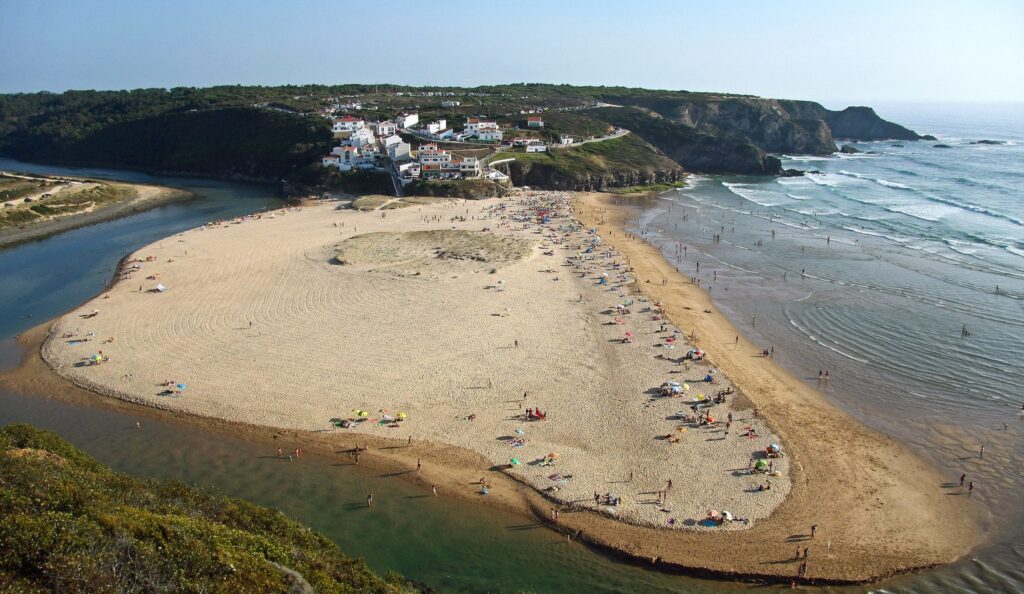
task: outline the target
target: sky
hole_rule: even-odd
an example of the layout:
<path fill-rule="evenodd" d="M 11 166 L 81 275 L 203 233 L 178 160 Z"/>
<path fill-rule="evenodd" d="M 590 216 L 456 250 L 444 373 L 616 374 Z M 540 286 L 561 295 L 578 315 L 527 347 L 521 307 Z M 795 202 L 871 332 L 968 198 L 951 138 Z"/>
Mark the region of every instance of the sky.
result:
<path fill-rule="evenodd" d="M 569 83 L 728 92 L 820 101 L 831 107 L 852 103 L 889 102 L 1024 102 L 1024 0 L 719 1 L 621 0 L 472 1 L 226 0 L 0 0 L 0 92 L 253 84 L 381 82 L 462 86 L 517 82 Z"/>

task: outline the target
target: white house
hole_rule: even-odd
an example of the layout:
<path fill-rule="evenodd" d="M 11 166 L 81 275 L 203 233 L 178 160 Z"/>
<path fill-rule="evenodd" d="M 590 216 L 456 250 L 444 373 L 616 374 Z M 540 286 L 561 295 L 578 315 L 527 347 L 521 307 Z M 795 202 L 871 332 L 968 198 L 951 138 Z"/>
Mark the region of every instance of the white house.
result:
<path fill-rule="evenodd" d="M 441 102 L 441 106 L 446 108 L 450 108 L 459 106 L 461 104 L 459 101 L 451 100 L 445 100 Z"/>
<path fill-rule="evenodd" d="M 528 116 L 527 120 L 527 124 L 528 128 L 543 128 L 544 126 L 543 120 L 541 116 Z"/>
<path fill-rule="evenodd" d="M 487 142 L 500 142 L 503 138 L 503 134 L 500 130 L 494 129 L 485 129 L 476 133 L 476 136 L 479 140 Z"/>
<path fill-rule="evenodd" d="M 421 165 L 436 165 L 447 164 L 451 162 L 452 158 L 451 154 L 444 150 L 430 149 L 424 150 L 421 146 L 417 153 L 417 159 Z"/>
<path fill-rule="evenodd" d="M 573 144 L 575 141 L 573 137 L 569 136 L 563 136 L 565 135 L 559 137 L 560 144 L 565 145 Z"/>
<path fill-rule="evenodd" d="M 426 127 L 426 131 L 430 134 L 434 134 L 446 128 L 446 119 L 440 119 L 434 122 L 428 123 Z"/>
<path fill-rule="evenodd" d="M 536 144 L 531 144 L 527 145 L 525 149 L 527 153 L 547 152 L 547 145 L 538 143 Z"/>
<path fill-rule="evenodd" d="M 388 155 L 392 160 L 411 159 L 411 145 L 404 142 L 398 142 L 387 146 Z"/>
<path fill-rule="evenodd" d="M 443 129 L 429 135 L 435 140 L 447 140 L 452 138 L 454 133 L 452 129 L 448 128 L 447 129 Z"/>
<path fill-rule="evenodd" d="M 381 121 L 376 124 L 375 129 L 377 135 L 382 138 L 390 136 L 397 132 L 397 126 L 393 122 L 387 121 Z"/>
<path fill-rule="evenodd" d="M 480 175 L 481 169 L 479 159 L 474 157 L 464 157 L 459 165 L 460 173 L 464 176 L 476 177 Z"/>
<path fill-rule="evenodd" d="M 360 118 L 352 116 L 345 116 L 335 119 L 332 128 L 334 132 L 351 132 L 364 127 L 366 122 Z"/>
<path fill-rule="evenodd" d="M 419 118 L 418 114 L 415 113 L 411 114 L 401 114 L 395 117 L 395 123 L 399 129 L 409 128 L 419 123 Z"/>
<path fill-rule="evenodd" d="M 340 157 L 335 154 L 331 154 L 323 157 L 322 160 L 322 165 L 326 167 L 330 166 L 333 167 L 337 167 L 340 161 Z"/>
<path fill-rule="evenodd" d="M 383 139 L 383 143 L 385 148 L 389 147 L 395 144 L 401 143 L 402 141 L 401 137 L 396 134 L 391 134 Z"/>
<path fill-rule="evenodd" d="M 353 146 L 359 148 L 374 143 L 376 139 L 373 131 L 369 128 L 361 128 L 351 133 L 349 139 L 349 143 Z"/>
<path fill-rule="evenodd" d="M 350 146 L 343 146 L 339 147 L 336 147 L 333 152 L 340 155 L 340 159 L 337 168 L 343 171 L 348 171 L 355 167 L 359 160 L 359 152 L 357 148 Z"/>
<path fill-rule="evenodd" d="M 409 162 L 398 164 L 397 171 L 400 177 L 409 178 L 419 177 L 420 173 L 420 167 L 419 163 L 410 160 Z"/>
<path fill-rule="evenodd" d="M 467 119 L 467 122 L 465 127 L 465 131 L 472 135 L 477 135 L 480 131 L 491 130 L 497 130 L 499 125 L 494 121 L 486 121 L 479 118 L 472 117 Z"/>

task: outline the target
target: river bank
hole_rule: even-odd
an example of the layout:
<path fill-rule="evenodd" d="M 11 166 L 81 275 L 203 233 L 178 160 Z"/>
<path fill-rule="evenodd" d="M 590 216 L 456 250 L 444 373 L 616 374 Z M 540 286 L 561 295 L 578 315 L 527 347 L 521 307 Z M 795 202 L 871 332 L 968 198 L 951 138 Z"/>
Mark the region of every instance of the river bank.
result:
<path fill-rule="evenodd" d="M 46 215 L 38 220 L 0 230 L 0 249 L 50 236 L 67 231 L 137 214 L 163 205 L 195 199 L 195 194 L 181 189 L 144 184 L 114 182 L 84 178 L 61 176 L 61 183 L 65 186 L 72 186 L 71 190 L 58 186 L 55 196 L 104 188 L 108 188 L 117 198 L 101 202 L 87 202 L 83 208 L 63 214 L 53 208 L 47 208 Z M 48 207 L 50 201 L 45 198 L 34 204 Z"/>
<path fill-rule="evenodd" d="M 885 538 L 877 540 L 878 531 L 867 535 L 846 531 L 846 526 L 817 518 L 808 521 L 807 508 L 795 511 L 793 502 L 784 503 L 772 517 L 743 532 L 744 545 L 727 534 L 697 534 L 632 526 L 584 511 L 563 508 L 558 526 L 589 541 L 647 559 L 659 557 L 657 566 L 706 570 L 735 577 L 791 577 L 798 563 L 791 561 L 792 535 L 805 533 L 810 522 L 819 524 L 818 539 L 828 538 L 830 556 L 820 555 L 820 540 L 812 550 L 813 561 L 808 564 L 808 577 L 821 581 L 860 581 L 948 561 L 957 555 L 949 545 L 930 542 L 928 551 L 914 550 L 903 554 L 906 541 L 892 538 L 885 528 L 876 526 L 877 516 L 868 528 L 880 531 Z M 360 443 L 372 446 L 363 457 L 363 467 L 381 463 L 413 480 L 435 483 L 443 494 L 481 502 L 477 486 L 482 472 L 494 483 L 486 502 L 547 518 L 552 503 L 499 472 L 489 471 L 494 461 L 457 447 L 420 443 L 419 438 L 410 446 L 401 445 L 403 440 L 390 440 L 370 435 L 328 434 L 253 428 L 254 435 L 271 443 L 301 444 L 304 449 L 314 448 L 326 455 L 340 456 L 351 465 L 352 459 L 345 451 Z M 796 449 L 799 442 L 787 443 L 795 458 L 799 478 L 800 466 L 808 464 L 807 453 Z M 815 502 L 805 489 L 803 503 L 812 504 L 813 515 L 822 511 L 822 502 Z M 884 506 L 888 502 L 884 497 L 898 493 L 890 485 L 879 498 Z M 192 417 L 189 421 L 214 426 L 221 423 Z M 928 497 L 907 502 L 912 506 L 929 504 Z M 904 520 L 927 522 L 928 518 L 903 515 Z M 38 376 L 51 375 L 39 360 Z M 899 505 L 881 514 L 904 513 Z M 412 471 L 417 459 L 423 460 L 421 472 Z M 722 366 L 715 348 L 709 344 L 716 364 Z M 847 504 L 856 499 L 856 492 L 839 501 Z M 63 389 L 51 385 L 45 389 L 54 392 L 66 391 L 66 383 Z M 910 463 L 912 476 L 923 475 Z M 83 399 L 95 401 L 95 397 L 83 392 Z M 698 330 L 699 341 L 706 338 L 704 330 Z M 673 289 L 684 283 L 673 278 Z M 906 525 L 899 525 L 897 532 L 906 532 Z M 927 535 L 942 537 L 941 531 Z M 761 412 L 774 422 L 771 413 Z M 615 243 L 615 235 L 605 238 Z M 642 275 L 644 269 L 633 262 Z M 640 285 L 645 290 L 658 287 Z M 896 560 L 894 550 L 902 551 Z M 886 454 L 885 446 L 877 453 Z M 233 424 L 231 431 L 241 430 Z"/>

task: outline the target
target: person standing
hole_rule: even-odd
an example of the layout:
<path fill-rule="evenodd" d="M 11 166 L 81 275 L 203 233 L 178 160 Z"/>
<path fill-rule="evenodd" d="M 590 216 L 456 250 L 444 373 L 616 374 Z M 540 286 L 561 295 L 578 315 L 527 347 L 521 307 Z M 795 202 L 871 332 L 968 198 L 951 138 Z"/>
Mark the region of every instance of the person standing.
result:
<path fill-rule="evenodd" d="M 973 492 L 973 481 L 970 481 L 969 484 L 968 488 L 968 492 L 969 496 L 972 496 Z"/>
<path fill-rule="evenodd" d="M 962 488 L 964 485 L 966 474 L 964 473 L 962 473 L 959 480 L 959 486 Z"/>
<path fill-rule="evenodd" d="M 814 539 L 816 534 L 817 526 L 818 525 L 814 524 L 812 525 L 811 526 L 811 538 Z"/>
<path fill-rule="evenodd" d="M 368 494 L 368 495 L 366 500 L 368 508 L 372 506 L 373 498 L 373 497 L 372 493 Z"/>

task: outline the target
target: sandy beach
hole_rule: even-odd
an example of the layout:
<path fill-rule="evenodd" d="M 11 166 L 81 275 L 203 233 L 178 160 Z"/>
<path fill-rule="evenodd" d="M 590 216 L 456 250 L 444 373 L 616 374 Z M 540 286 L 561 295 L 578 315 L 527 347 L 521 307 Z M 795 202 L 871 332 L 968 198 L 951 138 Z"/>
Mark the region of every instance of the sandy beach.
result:
<path fill-rule="evenodd" d="M 795 576 L 794 547 L 811 547 L 806 576 L 827 581 L 859 581 L 951 561 L 977 542 L 967 503 L 941 494 L 938 474 L 892 440 L 863 428 L 747 344 L 701 291 L 676 274 L 652 247 L 624 236 L 621 212 L 603 195 L 571 196 L 578 218 L 601 231 L 591 234 L 570 216 L 567 197 L 541 194 L 510 199 L 428 205 L 385 211 L 355 212 L 324 204 L 209 225 L 148 245 L 129 258 L 122 281 L 53 324 L 41 355 L 63 377 L 94 392 L 186 415 L 291 431 L 317 444 L 373 443 L 373 456 L 423 461 L 423 473 L 457 495 L 545 514 L 556 504 L 560 528 L 592 542 L 667 565 L 745 576 Z M 766 460 L 768 474 L 750 471 L 772 443 L 780 445 L 784 455 Z M 689 405 L 731 391 L 707 416 L 695 412 Z M 729 511 L 737 521 L 716 526 L 704 521 L 709 509 Z M 682 360 L 691 347 L 690 335 L 709 356 L 704 362 Z M 467 476 L 494 477 L 488 494 Z M 678 382 L 677 397 L 657 393 L 664 382 Z M 414 446 L 382 453 L 380 444 L 409 442 Z M 544 420 L 529 420 L 526 409 L 543 410 Z M 535 491 L 500 480 L 497 470 Z M 332 420 L 355 419 L 352 428 L 338 428 Z"/>

